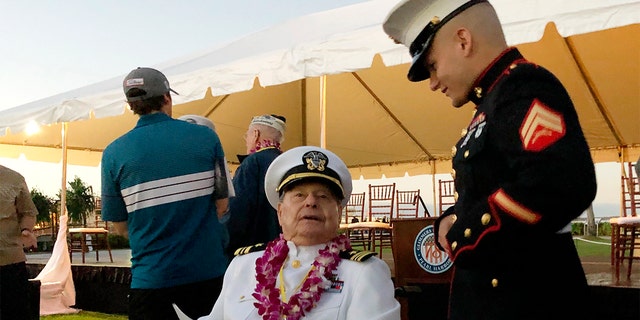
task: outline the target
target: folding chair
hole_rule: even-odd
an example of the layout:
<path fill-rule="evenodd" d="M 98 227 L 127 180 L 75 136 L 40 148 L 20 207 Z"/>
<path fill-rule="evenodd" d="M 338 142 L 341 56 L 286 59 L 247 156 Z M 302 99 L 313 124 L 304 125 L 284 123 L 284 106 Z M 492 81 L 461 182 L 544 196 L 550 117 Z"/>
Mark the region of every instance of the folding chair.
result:
<path fill-rule="evenodd" d="M 109 225 L 108 221 L 106 221 L 102 220 L 101 211 L 101 198 L 96 196 L 94 200 L 95 202 L 94 214 L 95 218 L 95 227 L 98 228 L 102 227 L 108 231 L 109 231 Z"/>
<path fill-rule="evenodd" d="M 371 250 L 374 251 L 378 248 L 379 257 L 382 258 L 383 254 L 383 248 L 392 248 L 392 227 L 390 222 L 393 215 L 395 199 L 395 193 L 396 183 L 391 184 L 377 185 L 369 184 L 369 215 L 369 221 L 374 222 L 372 221 L 380 222 L 387 225 L 379 228 L 375 227 L 370 229 L 371 235 Z"/>
<path fill-rule="evenodd" d="M 619 280 L 620 266 L 627 260 L 627 280 L 630 279 L 633 261 L 640 259 L 636 252 L 640 250 L 640 182 L 635 170 L 633 163 L 629 162 L 627 168 L 623 168 L 621 179 L 621 192 L 622 208 L 621 217 L 609 219 L 612 228 L 611 243 L 611 264 L 614 265 L 616 284 Z"/>
<path fill-rule="evenodd" d="M 364 191 L 361 193 L 352 193 L 348 202 L 343 211 L 344 223 L 351 224 L 365 221 L 364 220 L 365 206 L 365 199 L 366 195 Z M 363 249 L 368 250 L 371 245 L 369 237 L 369 233 L 367 228 L 347 228 L 347 234 L 351 242 L 352 246 L 362 246 Z"/>
<path fill-rule="evenodd" d="M 622 217 L 631 217 L 640 216 L 640 187 L 639 178 L 636 173 L 635 166 L 632 162 L 627 162 L 627 168 L 623 168 L 623 174 L 621 177 L 621 186 L 623 205 Z"/>
<path fill-rule="evenodd" d="M 442 215 L 446 209 L 455 204 L 457 198 L 457 194 L 455 188 L 454 180 L 438 180 L 439 186 L 439 210 L 438 215 Z"/>
<path fill-rule="evenodd" d="M 343 209 L 344 224 L 345 223 L 362 222 L 364 219 L 365 192 L 360 193 L 352 193 L 347 204 Z"/>
<path fill-rule="evenodd" d="M 396 190 L 396 218 L 400 219 L 405 218 L 417 218 L 419 214 L 418 209 L 419 202 L 420 198 L 420 190 L 403 191 Z"/>

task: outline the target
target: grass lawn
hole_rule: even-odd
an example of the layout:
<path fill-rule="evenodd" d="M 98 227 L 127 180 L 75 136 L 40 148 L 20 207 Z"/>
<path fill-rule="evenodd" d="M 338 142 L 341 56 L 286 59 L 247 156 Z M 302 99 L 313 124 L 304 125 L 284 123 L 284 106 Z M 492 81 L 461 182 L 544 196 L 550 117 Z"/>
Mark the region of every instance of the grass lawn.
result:
<path fill-rule="evenodd" d="M 126 320 L 128 316 L 124 315 L 117 315 L 101 313 L 97 312 L 86 311 L 82 311 L 75 314 L 65 314 L 57 315 L 41 316 L 40 319 L 49 320 L 101 320 L 105 319 L 114 320 Z"/>
<path fill-rule="evenodd" d="M 580 257 L 601 256 L 610 256 L 611 252 L 611 248 L 610 244 L 611 242 L 610 238 L 605 238 L 590 236 L 587 236 L 574 239 L 574 242 Z"/>

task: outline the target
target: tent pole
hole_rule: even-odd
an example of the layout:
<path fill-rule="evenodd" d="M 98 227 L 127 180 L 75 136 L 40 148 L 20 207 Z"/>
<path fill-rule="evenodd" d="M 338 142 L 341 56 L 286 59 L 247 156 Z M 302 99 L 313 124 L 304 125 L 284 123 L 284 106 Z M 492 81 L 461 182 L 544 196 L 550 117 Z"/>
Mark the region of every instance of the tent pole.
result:
<path fill-rule="evenodd" d="M 321 125 L 320 132 L 320 147 L 327 149 L 326 148 L 326 75 L 322 75 L 320 78 L 320 127 Z"/>
<path fill-rule="evenodd" d="M 68 123 L 63 121 L 61 130 L 62 140 L 62 176 L 60 198 L 60 203 L 61 207 L 60 212 L 61 215 L 67 215 L 66 204 L 66 186 L 67 164 L 67 137 Z"/>
<path fill-rule="evenodd" d="M 432 170 L 431 174 L 432 186 L 433 193 L 432 191 L 433 201 L 433 212 L 434 212 L 433 216 L 435 217 L 440 215 L 440 212 L 437 212 L 437 207 L 436 200 L 437 202 L 436 187 L 436 180 L 435 176 L 437 171 L 436 168 L 436 161 L 435 159 L 433 160 L 429 160 L 432 161 Z"/>

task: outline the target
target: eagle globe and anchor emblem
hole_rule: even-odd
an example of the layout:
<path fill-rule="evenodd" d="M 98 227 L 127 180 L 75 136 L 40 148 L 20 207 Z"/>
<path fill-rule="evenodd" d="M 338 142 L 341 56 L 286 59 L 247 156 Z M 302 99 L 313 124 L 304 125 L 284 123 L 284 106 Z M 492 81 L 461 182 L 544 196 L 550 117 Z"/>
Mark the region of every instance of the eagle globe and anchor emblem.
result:
<path fill-rule="evenodd" d="M 414 242 L 414 256 L 420 267 L 428 273 L 437 274 L 443 273 L 450 269 L 452 265 L 452 261 L 447 254 L 436 247 L 433 226 L 429 225 L 422 229 L 417 235 Z"/>

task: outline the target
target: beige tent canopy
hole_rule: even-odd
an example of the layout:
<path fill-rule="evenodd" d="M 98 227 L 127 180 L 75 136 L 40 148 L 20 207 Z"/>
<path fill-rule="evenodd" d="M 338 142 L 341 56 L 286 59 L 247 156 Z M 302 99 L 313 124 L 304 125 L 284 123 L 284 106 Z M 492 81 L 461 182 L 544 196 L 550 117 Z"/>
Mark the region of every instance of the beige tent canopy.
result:
<path fill-rule="evenodd" d="M 376 0 L 297 18 L 203 53 L 198 53 L 155 66 L 167 75 L 173 88 L 181 94 L 174 97 L 174 118 L 187 113 L 208 116 L 214 121 L 229 160 L 244 152 L 244 142 L 241 138 L 252 115 L 274 113 L 288 117 L 285 149 L 300 145 L 320 145 L 331 149 L 345 160 L 355 177 L 378 178 L 384 173 L 387 177 L 412 174 L 448 173 L 451 148 L 470 119 L 473 105 L 454 110 L 447 98 L 428 89 L 428 81 L 412 84 L 406 79 L 409 57 L 406 47 L 394 44 L 383 32 L 380 24 L 397 0 Z M 640 156 L 640 43 L 640 2 L 636 0 L 563 1 L 493 0 L 493 4 L 500 15 L 509 43 L 518 47 L 526 57 L 554 72 L 567 87 L 578 111 L 581 122 L 596 161 L 629 161 Z M 71 164 L 98 165 L 102 151 L 107 144 L 134 126 L 137 118 L 126 110 L 121 89 L 121 81 L 128 70 L 123 70 L 123 74 L 108 80 L 0 112 L 0 156 L 18 157 L 22 152 L 28 159 L 59 162 L 64 153 Z M 44 126 L 39 134 L 30 136 L 23 132 L 31 120 Z"/>

